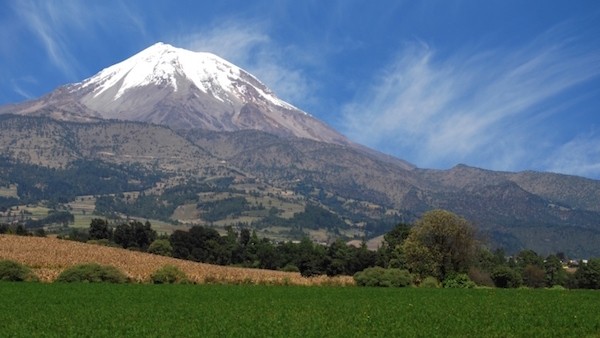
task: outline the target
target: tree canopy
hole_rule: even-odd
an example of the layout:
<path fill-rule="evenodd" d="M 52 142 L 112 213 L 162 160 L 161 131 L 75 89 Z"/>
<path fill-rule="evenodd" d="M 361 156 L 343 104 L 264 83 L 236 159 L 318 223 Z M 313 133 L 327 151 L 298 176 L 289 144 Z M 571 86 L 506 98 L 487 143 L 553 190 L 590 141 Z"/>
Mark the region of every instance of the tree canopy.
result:
<path fill-rule="evenodd" d="M 473 260 L 476 251 L 475 230 L 465 219 L 451 212 L 443 210 L 434 210 L 424 214 L 415 224 L 402 244 L 402 248 L 407 267 L 414 273 L 418 273 L 422 276 L 433 276 L 441 280 L 454 273 L 464 273 L 468 271 L 469 266 Z"/>

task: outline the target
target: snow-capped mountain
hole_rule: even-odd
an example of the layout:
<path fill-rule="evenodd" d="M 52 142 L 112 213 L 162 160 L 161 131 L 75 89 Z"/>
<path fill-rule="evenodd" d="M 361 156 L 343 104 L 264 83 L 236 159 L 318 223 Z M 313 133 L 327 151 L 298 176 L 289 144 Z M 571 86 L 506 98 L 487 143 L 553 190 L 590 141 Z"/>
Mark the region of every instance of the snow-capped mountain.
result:
<path fill-rule="evenodd" d="M 166 125 L 179 129 L 191 129 L 198 128 L 220 131 L 230 131 L 248 129 L 260 130 L 283 136 L 296 136 L 330 143 L 347 144 L 347 139 L 323 123 L 279 98 L 255 77 L 237 66 L 211 53 L 194 52 L 162 43 L 158 43 L 129 58 L 105 69 L 82 82 L 64 86 L 37 100 L 1 108 L 0 113 L 9 113 L 25 115 L 46 115 L 56 119 L 81 122 L 104 119 L 132 120 Z"/>

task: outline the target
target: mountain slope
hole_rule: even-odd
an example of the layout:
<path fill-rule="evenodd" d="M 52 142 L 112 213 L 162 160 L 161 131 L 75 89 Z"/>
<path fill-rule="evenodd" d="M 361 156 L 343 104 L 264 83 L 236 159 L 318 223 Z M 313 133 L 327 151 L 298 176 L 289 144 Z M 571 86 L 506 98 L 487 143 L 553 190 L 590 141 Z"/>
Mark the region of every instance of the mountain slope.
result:
<path fill-rule="evenodd" d="M 79 83 L 64 86 L 39 99 L 0 108 L 0 149 L 1 169 L 19 179 L 19 183 L 43 191 L 49 182 L 63 182 L 69 174 L 82 171 L 91 163 L 92 171 L 108 173 L 91 179 L 94 187 L 113 178 L 117 182 L 104 191 L 104 210 L 122 213 L 126 210 L 145 211 L 161 210 L 160 217 L 193 222 L 232 224 L 243 221 L 261 227 L 289 227 L 288 235 L 302 236 L 304 229 L 293 224 L 294 220 L 321 220 L 323 224 L 306 224 L 315 231 L 326 229 L 325 240 L 332 236 L 362 237 L 381 234 L 397 221 L 411 222 L 424 212 L 436 208 L 448 209 L 475 223 L 495 243 L 513 252 L 526 247 L 545 253 L 558 250 L 582 257 L 600 254 L 600 248 L 592 243 L 600 241 L 600 181 L 564 175 L 530 172 L 515 173 L 491 171 L 460 165 L 448 170 L 420 169 L 406 162 L 353 143 L 321 122 L 278 98 L 256 78 L 238 67 L 210 53 L 196 53 L 159 43 Z M 0 182 L 12 198 L 0 198 L 4 206 L 14 202 L 14 182 L 0 175 Z M 58 172 L 60 180 L 36 181 L 36 171 L 50 177 Z M 136 187 L 143 191 L 120 197 L 123 187 Z M 137 195 L 150 194 L 140 201 L 126 199 Z M 30 175 L 16 175 L 20 170 L 30 170 Z M 141 172 L 149 179 L 141 180 L 135 175 Z"/>
<path fill-rule="evenodd" d="M 600 214 L 593 203 L 600 188 L 600 182 L 562 175 L 530 172 L 520 173 L 496 172 L 461 165 L 449 170 L 417 169 L 356 148 L 298 138 L 282 137 L 259 131 L 220 132 L 197 130 L 175 132 L 166 127 L 143 123 L 108 121 L 92 123 L 68 123 L 45 118 L 5 116 L 0 119 L 0 151 L 12 160 L 61 168 L 70 162 L 82 160 L 131 165 L 138 164 L 164 174 L 161 184 L 166 188 L 180 186 L 199 194 L 199 202 L 182 201 L 171 218 L 177 219 L 187 212 L 200 216 L 222 188 L 215 187 L 213 195 L 202 182 L 216 178 L 228 178 L 229 182 L 238 182 L 222 197 L 268 202 L 279 208 L 279 203 L 294 203 L 296 212 L 301 212 L 306 204 L 317 204 L 342 218 L 347 225 L 343 230 L 371 237 L 389 229 L 391 222 L 412 222 L 423 212 L 436 208 L 448 209 L 472 221 L 494 245 L 501 245 L 511 252 L 530 247 L 544 254 L 559 250 L 578 257 L 600 255 L 596 242 L 600 240 Z M 253 221 L 262 221 L 262 226 L 282 223 L 268 217 L 267 210 L 247 211 Z M 226 212 L 218 220 L 223 224 L 240 221 Z M 286 212 L 275 210 L 280 218 Z M 161 191 L 153 189 L 147 194 L 155 194 Z"/>
<path fill-rule="evenodd" d="M 337 144 L 351 144 L 346 138 L 315 118 L 278 98 L 263 84 L 253 76 L 240 68 L 210 53 L 196 53 L 161 43 L 157 43 L 135 55 L 98 73 L 82 82 L 64 86 L 37 100 L 0 108 L 0 112 L 23 115 L 46 116 L 61 120 L 86 122 L 102 119 L 113 119 L 146 122 L 165 125 L 178 129 L 190 129 L 197 128 L 219 131 L 230 131 L 248 129 L 262 130 L 276 135 L 300 137 Z"/>

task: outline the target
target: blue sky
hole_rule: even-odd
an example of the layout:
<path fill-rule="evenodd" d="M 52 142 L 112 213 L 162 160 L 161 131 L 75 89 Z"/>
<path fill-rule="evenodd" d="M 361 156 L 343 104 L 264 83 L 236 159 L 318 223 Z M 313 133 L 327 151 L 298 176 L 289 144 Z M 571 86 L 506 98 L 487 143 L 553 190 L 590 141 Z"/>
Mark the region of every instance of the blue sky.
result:
<path fill-rule="evenodd" d="M 60 1 L 0 0 L 0 104 L 22 101 L 40 96 L 63 84 L 80 81 L 132 55 L 158 41 L 193 50 L 213 52 L 254 74 L 284 99 L 326 122 L 355 141 L 414 163 L 419 167 L 445 169 L 461 163 L 488 169 L 514 171 L 529 170 L 552 171 L 600 179 L 600 1 L 474 1 L 327 1 L 172 1 Z"/>

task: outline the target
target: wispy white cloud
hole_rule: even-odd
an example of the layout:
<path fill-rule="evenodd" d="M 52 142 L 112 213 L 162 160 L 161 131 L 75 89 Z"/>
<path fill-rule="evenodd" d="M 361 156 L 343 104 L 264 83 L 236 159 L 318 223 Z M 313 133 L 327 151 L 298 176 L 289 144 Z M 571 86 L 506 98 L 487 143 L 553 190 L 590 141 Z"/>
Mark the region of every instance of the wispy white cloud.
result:
<path fill-rule="evenodd" d="M 77 2 L 65 2 L 58 3 L 54 1 L 25 1 L 14 2 L 14 10 L 23 23 L 40 42 L 51 63 L 57 67 L 70 78 L 75 78 L 79 64 L 74 56 L 70 52 L 68 45 L 67 31 L 81 26 L 84 12 Z"/>
<path fill-rule="evenodd" d="M 569 174 L 573 174 L 590 177 L 600 178 L 600 134 L 591 132 L 578 135 L 554 151 L 548 158 L 546 165 L 550 171 Z"/>
<path fill-rule="evenodd" d="M 31 99 L 36 96 L 28 89 L 31 85 L 35 85 L 39 82 L 36 79 L 30 76 L 26 76 L 28 77 L 24 77 L 16 79 L 12 79 L 10 82 L 12 90 L 19 95 L 24 99 Z"/>
<path fill-rule="evenodd" d="M 298 64 L 301 63 L 306 66 L 307 55 L 291 46 L 280 45 L 269 36 L 267 24 L 241 19 L 220 19 L 220 23 L 212 26 L 201 28 L 192 34 L 184 34 L 174 39 L 176 43 L 185 48 L 197 51 L 211 52 L 224 58 L 243 68 L 261 80 L 281 98 L 294 104 L 307 103 L 312 96 L 312 92 L 315 88 L 315 83 L 309 80 L 309 78 Z"/>
<path fill-rule="evenodd" d="M 21 0 L 12 2 L 12 9 L 22 26 L 30 32 L 40 43 L 43 51 L 52 65 L 56 68 L 70 80 L 80 80 L 80 74 L 84 73 L 83 66 L 77 54 L 78 45 L 73 41 L 86 41 L 89 47 L 93 46 L 96 36 L 103 31 L 114 29 L 115 24 L 122 26 L 133 25 L 142 35 L 146 34 L 144 22 L 124 3 L 116 3 L 111 6 L 104 6 L 100 3 L 86 1 L 38 0 Z"/>
<path fill-rule="evenodd" d="M 345 134 L 357 141 L 387 151 L 425 167 L 445 167 L 461 162 L 496 169 L 514 170 L 526 165 L 542 165 L 543 157 L 552 145 L 546 142 L 543 135 L 550 137 L 552 132 L 543 128 L 539 122 L 561 112 L 547 107 L 555 96 L 600 75 L 600 54 L 572 44 L 570 40 L 553 29 L 527 46 L 515 49 L 501 49 L 481 51 L 462 51 L 445 57 L 423 42 L 407 43 L 391 64 L 385 66 L 369 87 L 343 108 Z"/>

